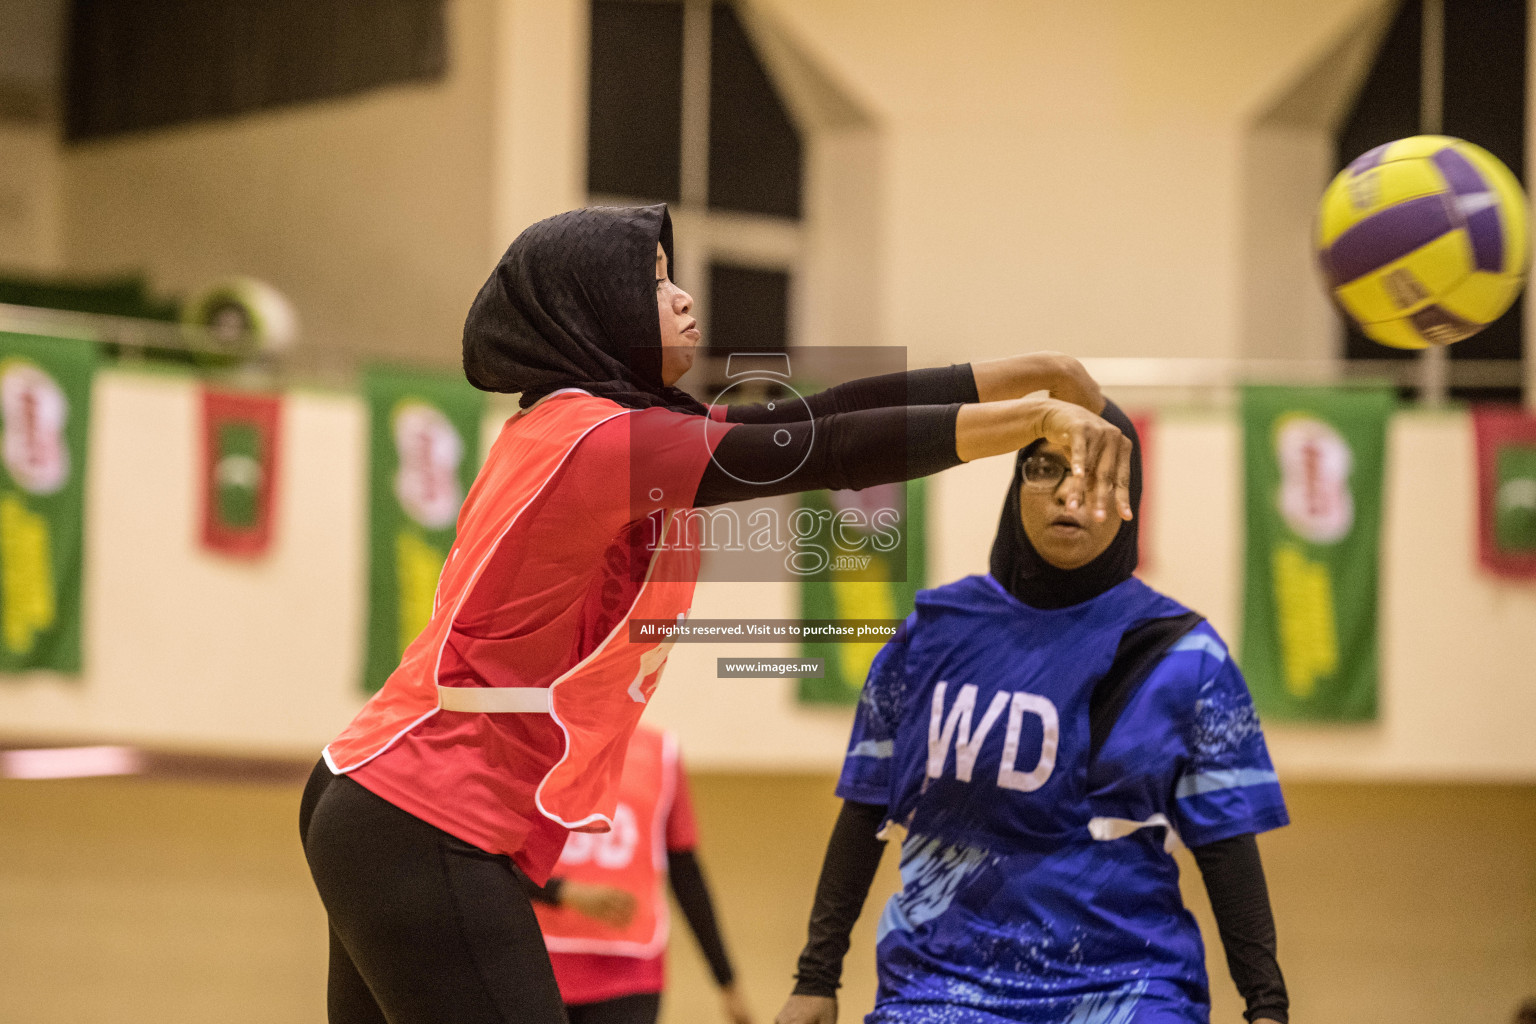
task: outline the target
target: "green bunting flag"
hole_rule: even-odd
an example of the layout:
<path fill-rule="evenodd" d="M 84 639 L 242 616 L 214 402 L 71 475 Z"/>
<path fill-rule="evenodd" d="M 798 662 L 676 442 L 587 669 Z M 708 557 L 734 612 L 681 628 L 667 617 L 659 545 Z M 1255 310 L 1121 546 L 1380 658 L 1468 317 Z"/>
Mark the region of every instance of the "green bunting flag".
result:
<path fill-rule="evenodd" d="M 1396 399 L 1389 388 L 1350 389 L 1250 387 L 1242 394 L 1247 532 L 1242 666 L 1260 711 L 1280 719 L 1350 721 L 1374 719 L 1377 710 L 1378 638 L 1378 563 L 1387 422 Z"/>
<path fill-rule="evenodd" d="M 859 491 L 809 492 L 803 495 L 797 517 L 813 516 L 820 529 L 802 542 L 801 552 L 813 555 L 801 580 L 801 615 L 804 620 L 902 620 L 912 611 L 916 592 L 926 586 L 925 484 L 921 479 L 904 484 L 881 485 Z M 800 679 L 798 697 L 803 703 L 851 705 L 857 703 L 871 663 L 884 642 L 804 642 L 802 657 L 822 659 L 823 677 Z M 812 532 L 796 528 L 797 537 Z"/>
<path fill-rule="evenodd" d="M 5 469 L 0 475 L 0 671 L 14 672 L 39 668 L 77 674 L 81 665 L 81 583 L 83 574 L 84 482 L 92 383 L 97 357 L 95 346 L 86 342 L 0 333 L 0 457 Z"/>
<path fill-rule="evenodd" d="M 369 608 L 364 686 L 370 693 L 383 686 L 409 644 L 430 621 L 438 578 L 454 539 L 458 512 L 478 467 L 480 421 L 485 407 L 484 395 L 459 377 L 375 366 L 366 372 L 363 385 L 370 416 Z"/>

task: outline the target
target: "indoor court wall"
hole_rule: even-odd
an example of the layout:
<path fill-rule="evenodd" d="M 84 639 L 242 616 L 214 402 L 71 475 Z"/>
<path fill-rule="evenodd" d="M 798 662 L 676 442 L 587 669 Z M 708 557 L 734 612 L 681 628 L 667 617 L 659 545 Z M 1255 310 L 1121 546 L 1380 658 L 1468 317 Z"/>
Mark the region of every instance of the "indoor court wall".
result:
<path fill-rule="evenodd" d="M 265 559 L 248 565 L 206 553 L 196 543 L 197 384 L 186 375 L 114 369 L 98 375 L 86 505 L 85 671 L 78 680 L 37 672 L 0 683 L 0 740 L 95 740 L 295 757 L 312 756 L 351 716 L 364 698 L 359 686 L 365 592 L 365 413 L 360 398 L 339 392 L 297 391 L 285 403 L 286 442 L 273 549 Z M 1406 411 L 1394 417 L 1389 436 L 1381 590 L 1382 712 L 1375 724 L 1322 727 L 1270 723 L 1269 736 L 1283 778 L 1536 781 L 1536 750 L 1524 728 L 1536 715 L 1536 690 L 1528 685 L 1528 639 L 1536 633 L 1536 593 L 1485 575 L 1476 565 L 1471 423 L 1465 412 Z M 1159 415 L 1151 478 L 1149 582 L 1206 614 L 1235 650 L 1240 648 L 1241 480 L 1237 424 L 1230 413 L 1169 411 Z M 720 680 L 717 657 L 795 654 L 790 645 L 677 644 L 648 720 L 677 730 L 696 764 L 710 769 L 828 771 L 841 762 L 850 711 L 802 707 L 787 680 Z M 984 569 L 1009 466 L 994 458 L 947 471 L 932 483 L 929 580 L 936 585 Z M 799 613 L 794 585 L 703 583 L 691 612 L 698 618 L 791 618 Z"/>
<path fill-rule="evenodd" d="M 142 271 L 157 291 L 183 295 L 233 274 L 251 275 L 277 286 L 299 309 L 305 337 L 321 356 L 388 359 L 454 365 L 465 311 L 493 262 L 493 0 L 452 0 L 447 5 L 448 69 L 442 81 L 376 89 L 356 96 L 64 146 L 60 158 L 60 210 L 64 269 L 77 276 Z"/>
<path fill-rule="evenodd" d="M 7 122 L 0 118 L 0 152 L 6 156 L 0 163 L 0 267 L 39 275 L 60 270 L 61 252 L 59 233 L 59 156 L 50 126 L 23 122 Z"/>
<path fill-rule="evenodd" d="M 1382 0 L 1307 0 L 1261 5 L 1202 0 L 1081 5 L 1041 1 L 943 6 L 912 0 L 828 4 L 813 0 L 755 0 L 749 22 L 780 42 L 763 50 L 769 64 L 791 52 L 858 109 L 868 127 L 841 136 L 813 123 L 808 201 L 806 289 L 818 312 L 799 327 L 808 343 L 872 342 L 906 347 L 915 366 L 1051 346 L 1082 355 L 1233 356 L 1244 351 L 1243 261 L 1254 212 L 1247 203 L 1249 135 L 1273 102 L 1380 7 Z M 143 269 L 162 290 L 191 290 L 232 271 L 272 280 L 304 311 L 307 336 L 327 351 L 452 364 L 464 311 L 494 257 L 527 222 L 584 200 L 585 5 L 575 0 L 449 0 L 450 66 L 445 81 L 66 148 L 60 187 L 63 264 L 74 274 Z M 828 173 L 824 159 L 858 160 L 863 186 Z"/>

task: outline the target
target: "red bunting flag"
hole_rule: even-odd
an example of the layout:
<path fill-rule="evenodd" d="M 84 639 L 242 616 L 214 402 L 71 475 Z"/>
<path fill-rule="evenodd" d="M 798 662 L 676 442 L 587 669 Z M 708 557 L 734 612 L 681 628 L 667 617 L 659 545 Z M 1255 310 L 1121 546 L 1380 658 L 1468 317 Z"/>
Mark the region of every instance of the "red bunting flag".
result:
<path fill-rule="evenodd" d="M 204 389 L 202 397 L 202 545 L 213 552 L 240 558 L 258 558 L 265 554 L 271 543 L 279 459 L 282 402 L 279 395 L 223 392 Z"/>
<path fill-rule="evenodd" d="M 1478 530 L 1480 563 L 1488 572 L 1507 579 L 1536 580 L 1536 417 L 1517 407 L 1486 406 L 1473 410 L 1478 476 Z"/>
<path fill-rule="evenodd" d="M 1148 512 L 1152 505 L 1151 471 L 1155 417 L 1151 409 L 1126 413 L 1137 433 L 1141 449 L 1142 469 L 1142 490 L 1140 506 L 1137 515 L 1139 520 L 1138 537 L 1139 554 L 1137 572 L 1148 572 L 1151 567 L 1152 540 Z"/>

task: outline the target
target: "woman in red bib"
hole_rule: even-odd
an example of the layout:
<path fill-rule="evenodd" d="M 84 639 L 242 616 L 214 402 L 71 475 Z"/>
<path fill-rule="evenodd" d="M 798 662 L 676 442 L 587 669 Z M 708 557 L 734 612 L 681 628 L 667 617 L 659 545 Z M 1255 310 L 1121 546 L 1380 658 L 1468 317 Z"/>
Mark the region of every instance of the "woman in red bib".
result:
<path fill-rule="evenodd" d="M 1129 442 L 1098 414 L 1104 400 L 1077 362 L 1058 355 L 1031 355 L 858 380 L 793 403 L 708 409 L 676 387 L 701 339 L 689 296 L 670 280 L 672 229 L 665 206 L 576 210 L 532 225 L 513 243 L 479 293 L 464 324 L 464 366 L 469 381 L 484 390 L 520 394 L 521 410 L 504 425 L 460 511 L 456 540 L 440 578 L 432 617 L 385 685 L 327 748 L 303 796 L 300 823 L 305 852 L 330 922 L 329 1012 L 332 1023 L 453 1024 L 563 1021 L 561 1000 L 520 875 L 543 884 L 570 834 L 611 830 L 627 743 L 660 675 L 670 643 L 629 641 L 630 619 L 675 620 L 689 611 L 700 558 L 677 514 L 690 508 L 820 488 L 846 489 L 910 479 L 1048 438 L 1068 451 L 1096 516 L 1129 515 Z"/>

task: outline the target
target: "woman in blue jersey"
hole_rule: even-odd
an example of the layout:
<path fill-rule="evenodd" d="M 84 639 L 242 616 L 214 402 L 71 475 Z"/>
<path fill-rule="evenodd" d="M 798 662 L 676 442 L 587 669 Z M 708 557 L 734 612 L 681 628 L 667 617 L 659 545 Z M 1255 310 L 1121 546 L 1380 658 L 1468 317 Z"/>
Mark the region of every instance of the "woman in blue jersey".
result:
<path fill-rule="evenodd" d="M 832 1024 L 843 956 L 881 855 L 886 822 L 907 829 L 901 852 L 902 889 L 888 903 L 878 926 L 879 993 L 869 1024 L 1205 1024 L 1210 1018 L 1204 951 L 1197 924 L 1181 902 L 1174 849 L 1187 844 L 1200 866 L 1247 1019 L 1287 1023 L 1288 998 L 1275 956 L 1275 932 L 1254 834 L 1287 824 L 1287 813 L 1246 686 L 1223 641 L 1199 616 L 1132 577 L 1137 561 L 1137 522 L 1089 517 L 1063 450 L 1041 441 L 1020 452 L 992 553 L 990 573 L 921 593 L 901 635 L 884 648 L 869 671 L 837 792 L 846 801 L 827 851 L 794 993 L 778 1017 L 779 1024 Z M 1102 415 L 1136 441 L 1130 421 L 1110 402 Z M 1132 459 L 1131 501 L 1140 503 L 1140 445 Z"/>

